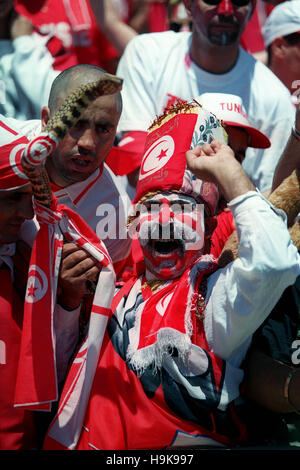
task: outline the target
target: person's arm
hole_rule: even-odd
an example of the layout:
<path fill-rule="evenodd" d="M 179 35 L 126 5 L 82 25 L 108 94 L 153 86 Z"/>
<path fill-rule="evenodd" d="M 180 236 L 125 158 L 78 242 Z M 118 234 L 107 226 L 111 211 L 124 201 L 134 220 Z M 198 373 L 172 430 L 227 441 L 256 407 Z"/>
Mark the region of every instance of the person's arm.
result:
<path fill-rule="evenodd" d="M 197 149 L 187 152 L 187 162 L 190 169 L 201 179 L 216 182 L 220 187 L 234 216 L 239 240 L 239 257 L 224 268 L 217 271 L 208 278 L 207 291 L 207 305 L 204 318 L 204 326 L 210 349 L 221 357 L 230 361 L 232 365 L 240 365 L 249 346 L 252 335 L 270 312 L 287 286 L 293 284 L 300 272 L 300 267 L 298 251 L 291 241 L 287 228 L 285 214 L 281 211 L 277 211 L 261 194 L 257 192 L 239 164 L 235 159 L 232 150 L 222 143 L 214 156 L 215 149 L 205 155 L 201 155 Z M 202 152 L 209 148 L 202 146 Z"/>
<path fill-rule="evenodd" d="M 128 23 L 136 32 L 140 34 L 149 32 L 149 15 L 152 4 L 151 0 L 137 0 L 133 2 L 133 11 L 129 19 L 128 18 Z M 165 0 L 161 0 L 162 4 Z"/>
<path fill-rule="evenodd" d="M 39 119 L 40 115 L 41 107 L 48 102 L 49 93 L 53 81 L 60 72 L 53 69 L 53 58 L 47 47 L 47 38 L 40 36 L 36 33 L 30 33 L 29 25 L 26 31 L 26 24 L 25 19 L 14 32 L 13 40 L 14 54 L 11 63 L 11 75 L 16 82 L 16 86 L 20 88 L 29 101 L 32 112 L 31 118 Z"/>
<path fill-rule="evenodd" d="M 254 349 L 249 356 L 245 369 L 245 384 L 246 396 L 256 402 L 260 405 L 274 412 L 281 413 L 288 413 L 296 411 L 300 411 L 300 368 L 296 369 L 274 359 L 258 349 Z"/>
<path fill-rule="evenodd" d="M 227 202 L 250 191 L 254 191 L 255 187 L 248 177 L 240 164 L 235 157 L 233 152 L 230 147 L 215 140 L 210 144 L 206 144 L 201 147 L 197 147 L 191 151 L 186 152 L 187 163 L 190 170 L 199 178 L 205 181 L 210 181 L 218 185 L 221 193 Z"/>
<path fill-rule="evenodd" d="M 54 312 L 55 349 L 56 363 L 57 379 L 59 390 L 62 388 L 64 381 L 66 377 L 70 362 L 78 344 L 79 336 L 79 319 L 81 306 L 80 305 L 73 310 L 66 310 L 57 303 Z"/>
<path fill-rule="evenodd" d="M 244 169 L 258 189 L 263 192 L 271 189 L 275 169 L 290 135 L 290 131 L 295 121 L 295 106 L 291 103 L 291 99 L 289 91 L 279 83 L 274 83 L 274 88 L 272 96 L 265 96 L 260 87 L 256 88 L 257 98 L 262 104 L 262 109 L 258 116 L 256 106 L 249 110 L 248 117 L 252 124 L 269 138 L 271 145 L 269 148 L 263 149 L 248 147 L 245 158 L 242 165 Z M 269 115 L 269 120 L 264 117 Z M 271 81 L 274 77 L 269 77 Z M 255 66 L 261 66 L 259 63 Z"/>
<path fill-rule="evenodd" d="M 137 35 L 137 32 L 131 27 L 128 24 L 124 23 L 118 14 L 113 4 L 112 0 L 90 0 L 90 5 L 95 17 L 99 27 L 108 40 L 118 51 L 121 55 L 124 52 L 125 48 L 130 40 Z"/>
<path fill-rule="evenodd" d="M 294 169 L 298 169 L 300 173 L 300 104 L 299 102 L 297 109 L 294 129 L 292 131 L 286 146 L 275 170 L 272 186 L 272 192 L 276 189 L 284 179 L 290 175 Z"/>

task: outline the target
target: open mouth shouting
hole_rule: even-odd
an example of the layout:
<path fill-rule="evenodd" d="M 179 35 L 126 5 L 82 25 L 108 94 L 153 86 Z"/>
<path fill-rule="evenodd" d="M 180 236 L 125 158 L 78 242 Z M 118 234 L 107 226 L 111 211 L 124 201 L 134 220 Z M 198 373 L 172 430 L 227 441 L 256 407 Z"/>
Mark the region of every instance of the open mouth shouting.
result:
<path fill-rule="evenodd" d="M 192 198 L 185 195 L 172 194 L 157 194 L 143 202 L 144 206 L 143 211 L 141 205 L 136 228 L 140 244 L 143 251 L 146 266 L 146 270 L 161 279 L 170 279 L 179 276 L 184 269 L 197 257 L 203 248 L 204 238 L 204 207 L 200 203 L 199 207 Z"/>
<path fill-rule="evenodd" d="M 70 158 L 71 165 L 73 170 L 78 171 L 84 171 L 89 170 L 92 165 L 93 165 L 94 159 L 91 157 L 79 155 L 75 155 Z"/>
<path fill-rule="evenodd" d="M 198 256 L 199 252 L 198 250 L 191 250 L 183 239 L 168 238 L 170 239 L 150 239 L 143 245 L 141 244 L 143 252 L 147 271 L 151 273 L 159 279 L 170 279 L 175 278 L 181 275 L 184 269 L 191 264 L 192 260 Z"/>
<path fill-rule="evenodd" d="M 158 240 L 150 240 L 148 245 L 150 249 L 153 253 L 154 254 L 156 253 L 161 256 L 165 255 L 167 256 L 175 252 L 182 255 L 183 257 L 184 249 L 184 245 L 182 240 L 174 239 L 160 239 Z"/>

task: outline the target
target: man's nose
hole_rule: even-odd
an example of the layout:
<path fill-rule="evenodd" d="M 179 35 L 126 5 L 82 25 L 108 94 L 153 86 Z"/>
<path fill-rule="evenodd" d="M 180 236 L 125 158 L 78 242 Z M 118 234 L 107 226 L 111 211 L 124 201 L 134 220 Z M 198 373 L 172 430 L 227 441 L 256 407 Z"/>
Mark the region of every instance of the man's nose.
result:
<path fill-rule="evenodd" d="M 78 140 L 78 147 L 84 149 L 86 149 L 91 151 L 95 149 L 95 139 L 94 132 L 92 129 L 88 128 L 83 131 Z"/>
<path fill-rule="evenodd" d="M 221 0 L 220 4 L 219 4 L 217 13 L 220 15 L 233 15 L 234 13 L 233 5 L 232 4 L 231 0 Z"/>
<path fill-rule="evenodd" d="M 168 223 L 170 220 L 174 218 L 174 214 L 172 210 L 170 209 L 170 205 L 165 203 L 166 204 L 162 204 L 159 214 L 159 223 L 163 225 L 164 224 Z"/>

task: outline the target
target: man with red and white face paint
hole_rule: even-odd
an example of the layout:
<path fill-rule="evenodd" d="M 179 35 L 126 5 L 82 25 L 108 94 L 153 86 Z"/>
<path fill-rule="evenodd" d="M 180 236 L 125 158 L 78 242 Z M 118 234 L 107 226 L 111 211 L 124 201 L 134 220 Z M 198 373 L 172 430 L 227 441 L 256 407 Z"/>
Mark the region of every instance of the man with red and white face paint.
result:
<path fill-rule="evenodd" d="M 243 376 L 241 367 L 253 333 L 264 320 L 287 284 L 293 283 L 300 270 L 299 255 L 291 240 L 283 217 L 257 192 L 226 142 L 226 135 L 219 121 L 210 113 L 197 105 L 184 104 L 157 119 L 148 133 L 134 204 L 136 210 L 129 224 L 137 230 L 145 258 L 144 266 L 125 283 L 117 287 L 111 307 L 112 315 L 105 334 L 96 369 L 91 375 L 84 375 L 86 357 L 83 345 L 73 363 L 62 395 L 59 411 L 48 432 L 44 448 L 79 450 L 161 449 L 174 447 L 231 446 L 246 436 L 235 403 Z M 233 213 L 240 238 L 240 257 L 223 269 L 219 269 L 216 260 L 208 254 L 208 243 L 218 199 L 218 186 Z M 88 393 L 82 394 L 84 383 L 89 385 Z"/>
<path fill-rule="evenodd" d="M 139 217 L 138 237 L 143 251 L 146 269 L 149 277 L 153 276 L 158 279 L 173 279 L 180 276 L 186 268 L 190 266 L 200 255 L 204 248 L 204 208 L 203 204 L 197 204 L 195 200 L 189 196 L 177 194 L 163 193 L 149 198 L 141 205 L 140 209 L 142 213 Z"/>
<path fill-rule="evenodd" d="M 185 3 L 190 11 L 194 19 L 194 25 L 198 32 L 211 43 L 218 46 L 238 45 L 239 39 L 243 31 L 253 12 L 255 3 L 248 0 L 195 0 L 187 0 Z"/>

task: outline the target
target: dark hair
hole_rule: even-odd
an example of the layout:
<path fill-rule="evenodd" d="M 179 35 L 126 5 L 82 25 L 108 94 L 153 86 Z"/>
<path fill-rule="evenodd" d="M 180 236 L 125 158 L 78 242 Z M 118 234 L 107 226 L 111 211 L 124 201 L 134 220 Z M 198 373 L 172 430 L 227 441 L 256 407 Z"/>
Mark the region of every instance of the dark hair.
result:
<path fill-rule="evenodd" d="M 295 45 L 299 43 L 300 41 L 300 34 L 296 32 L 297 33 L 292 33 L 285 36 L 282 36 L 282 40 L 283 38 L 290 46 Z M 267 65 L 269 66 L 271 65 L 272 57 L 272 49 L 271 47 L 272 43 L 268 46 L 267 50 L 268 56 L 268 61 Z"/>
<path fill-rule="evenodd" d="M 283 35 L 283 39 L 287 41 L 290 45 L 294 45 L 299 43 L 300 41 L 300 33 L 295 32 L 297 33 L 292 33 L 288 35 L 284 36 Z M 299 28 L 300 30 L 300 25 Z"/>
<path fill-rule="evenodd" d="M 82 85 L 98 80 L 106 71 L 98 66 L 89 64 L 79 64 L 70 67 L 61 72 L 53 81 L 50 92 L 48 102 L 48 108 L 49 106 L 51 116 L 55 113 L 66 97 L 76 88 Z M 122 111 L 122 101 L 121 94 L 119 93 L 115 95 L 118 111 Z"/>

